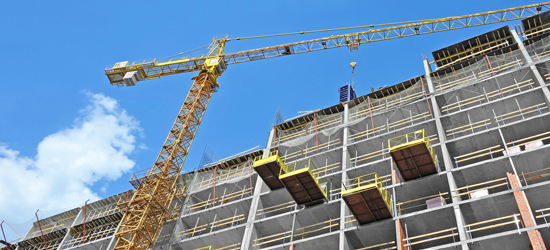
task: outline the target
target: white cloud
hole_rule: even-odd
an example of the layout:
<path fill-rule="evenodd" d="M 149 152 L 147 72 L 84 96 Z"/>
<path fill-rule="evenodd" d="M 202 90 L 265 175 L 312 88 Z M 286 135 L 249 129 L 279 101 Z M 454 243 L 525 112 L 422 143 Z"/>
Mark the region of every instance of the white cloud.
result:
<path fill-rule="evenodd" d="M 99 94 L 86 93 L 91 104 L 82 109 L 79 116 L 71 127 L 47 136 L 40 142 L 37 148 L 37 155 L 32 158 L 20 155 L 15 149 L 10 149 L 6 144 L 0 144 L 0 172 L 3 176 L 0 182 L 0 205 L 0 218 L 14 221 L 18 218 L 28 218 L 33 215 L 37 208 L 44 210 L 55 210 L 79 206 L 87 199 L 96 200 L 101 198 L 89 188 L 99 180 L 113 181 L 132 169 L 136 163 L 128 157 L 136 148 L 136 135 L 141 132 L 138 121 L 121 108 L 115 99 Z"/>

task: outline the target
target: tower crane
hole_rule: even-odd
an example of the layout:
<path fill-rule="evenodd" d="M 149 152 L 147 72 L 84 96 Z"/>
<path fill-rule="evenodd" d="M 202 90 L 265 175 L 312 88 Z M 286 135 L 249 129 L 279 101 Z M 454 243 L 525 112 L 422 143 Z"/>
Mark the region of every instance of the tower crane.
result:
<path fill-rule="evenodd" d="M 362 28 L 389 26 L 385 28 L 371 29 L 365 31 L 298 42 L 231 53 L 225 52 L 227 42 L 259 37 L 214 39 L 208 48 L 207 54 L 196 58 L 186 57 L 178 57 L 160 60 L 155 59 L 135 62 L 120 62 L 104 69 L 111 85 L 122 86 L 133 86 L 139 81 L 154 79 L 169 75 L 198 71 L 198 75 L 192 77 L 193 83 L 162 148 L 152 168 L 148 169 L 142 177 L 132 176 L 131 183 L 136 189 L 132 198 L 119 201 L 118 205 L 126 214 L 115 235 L 117 239 L 114 250 L 131 249 L 145 250 L 153 246 L 157 239 L 163 224 L 177 219 L 178 215 L 176 209 L 170 207 L 174 199 L 180 198 L 181 193 L 176 190 L 177 180 L 212 95 L 220 87 L 216 79 L 226 71 L 228 65 L 290 55 L 342 47 L 346 47 L 355 52 L 361 44 L 439 32 L 491 24 L 521 19 L 540 13 L 543 7 L 548 9 L 549 2 L 469 15 L 390 24 L 363 26 Z M 313 32 L 296 32 L 282 35 L 311 33 Z"/>

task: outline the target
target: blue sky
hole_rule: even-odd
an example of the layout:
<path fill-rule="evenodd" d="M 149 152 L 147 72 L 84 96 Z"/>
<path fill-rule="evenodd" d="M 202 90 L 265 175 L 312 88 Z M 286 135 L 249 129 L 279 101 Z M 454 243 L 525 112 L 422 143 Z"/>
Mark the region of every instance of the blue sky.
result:
<path fill-rule="evenodd" d="M 37 208 L 54 210 L 83 205 L 85 200 L 111 196 L 130 189 L 129 178 L 132 172 L 151 167 L 161 147 L 191 85 L 194 72 L 139 83 L 134 87 L 113 87 L 104 75 L 104 68 L 117 62 L 166 57 L 210 43 L 214 36 L 241 37 L 456 16 L 537 3 L 532 1 L 501 1 L 402 1 L 211 1 L 3 1 L 0 11 L 0 169 L 3 173 L 4 185 L 0 184 L 0 220 L 17 223 L 30 219 Z M 219 80 L 220 88 L 213 96 L 184 168 L 192 168 L 198 165 L 205 145 L 209 144 L 220 158 L 228 156 L 259 145 L 264 148 L 279 105 L 287 119 L 301 112 L 337 104 L 337 86 L 351 81 L 350 61 L 357 61 L 355 77 L 358 96 L 368 93 L 371 87 L 394 84 L 423 74 L 422 55 L 463 40 L 511 23 L 499 24 L 361 45 L 358 52 L 352 53 L 343 48 L 232 65 Z M 227 42 L 227 53 L 351 32 L 345 31 Z M 43 178 L 55 178 L 55 188 L 40 188 L 51 184 Z M 89 165 L 81 162 L 92 158 Z"/>

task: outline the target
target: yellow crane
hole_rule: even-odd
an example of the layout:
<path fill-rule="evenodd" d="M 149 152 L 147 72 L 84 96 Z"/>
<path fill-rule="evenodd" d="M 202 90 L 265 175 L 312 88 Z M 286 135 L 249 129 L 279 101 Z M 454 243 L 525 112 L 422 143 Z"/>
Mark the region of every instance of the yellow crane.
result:
<path fill-rule="evenodd" d="M 217 78 L 225 72 L 227 65 L 341 47 L 347 47 L 352 51 L 357 51 L 360 44 L 484 25 L 520 19 L 540 13 L 543 7 L 548 8 L 549 2 L 469 15 L 389 24 L 362 26 L 361 28 L 384 26 L 388 27 L 347 34 L 232 53 L 225 53 L 226 43 L 230 41 L 279 35 L 238 38 L 228 38 L 214 39 L 208 48 L 208 54 L 197 58 L 181 57 L 173 57 L 161 60 L 147 60 L 136 62 L 120 62 L 106 68 L 105 72 L 111 84 L 119 86 L 133 86 L 139 81 L 154 79 L 164 76 L 195 71 L 199 71 L 199 75 L 192 78 L 193 83 L 163 146 L 152 168 L 147 170 L 143 176 L 132 176 L 130 181 L 136 190 L 131 200 L 121 200 L 118 205 L 126 214 L 115 235 L 117 239 L 114 249 L 147 249 L 153 246 L 164 224 L 177 218 L 177 210 L 170 207 L 174 199 L 183 197 L 186 193 L 176 189 L 177 180 L 211 97 L 218 88 Z M 278 34 L 285 35 L 311 33 L 319 31 Z M 343 30 L 334 29 L 325 31 Z"/>

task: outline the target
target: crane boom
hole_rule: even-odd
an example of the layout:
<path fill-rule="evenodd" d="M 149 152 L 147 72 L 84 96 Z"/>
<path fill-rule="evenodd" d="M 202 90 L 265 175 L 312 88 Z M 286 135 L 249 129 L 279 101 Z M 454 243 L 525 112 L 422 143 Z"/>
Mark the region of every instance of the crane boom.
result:
<path fill-rule="evenodd" d="M 115 234 L 117 239 L 114 250 L 144 250 L 153 247 L 164 224 L 168 221 L 175 221 L 178 216 L 176 209 L 171 207 L 174 197 L 181 195 L 176 192 L 176 183 L 211 97 L 218 87 L 217 78 L 225 72 L 226 65 L 334 48 L 347 47 L 351 50 L 357 50 L 359 44 L 470 27 L 521 19 L 539 13 L 543 5 L 547 8 L 547 3 L 537 4 L 471 15 L 435 19 L 419 22 L 360 32 L 257 49 L 225 54 L 225 42 L 238 39 L 221 38 L 213 41 L 206 56 L 195 58 L 180 58 L 165 60 L 147 60 L 133 63 L 125 62 L 118 63 L 105 69 L 106 74 L 111 84 L 133 86 L 138 81 L 159 78 L 163 76 L 194 71 L 200 71 L 198 76 L 192 78 L 194 82 L 159 154 L 154 165 L 144 176 L 138 177 L 133 175 L 130 181 L 136 189 L 131 200 L 123 199 L 119 200 L 118 205 L 125 213 L 124 217 Z"/>
<path fill-rule="evenodd" d="M 137 81 L 159 78 L 163 76 L 183 73 L 201 70 L 204 64 L 210 60 L 216 60 L 220 57 L 224 59 L 225 65 L 254 61 L 282 56 L 342 47 L 349 47 L 352 51 L 357 49 L 360 44 L 393 39 L 465 28 L 497 23 L 521 19 L 537 14 L 537 7 L 549 5 L 550 1 L 539 4 L 535 4 L 512 8 L 469 15 L 435 19 L 378 29 L 373 29 L 361 32 L 340 35 L 311 40 L 225 54 L 225 43 L 234 40 L 240 40 L 240 38 L 230 39 L 226 38 L 214 40 L 210 51 L 207 56 L 195 58 L 172 58 L 168 60 L 158 60 L 154 59 L 113 65 L 104 70 L 112 85 L 124 85 L 123 79 L 126 73 L 137 71 L 138 76 Z"/>

